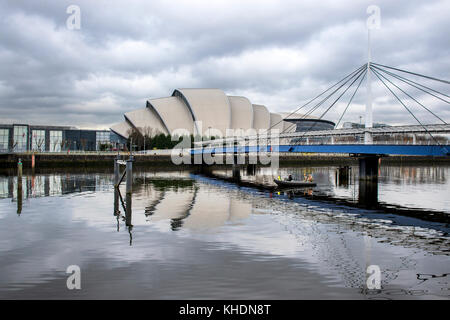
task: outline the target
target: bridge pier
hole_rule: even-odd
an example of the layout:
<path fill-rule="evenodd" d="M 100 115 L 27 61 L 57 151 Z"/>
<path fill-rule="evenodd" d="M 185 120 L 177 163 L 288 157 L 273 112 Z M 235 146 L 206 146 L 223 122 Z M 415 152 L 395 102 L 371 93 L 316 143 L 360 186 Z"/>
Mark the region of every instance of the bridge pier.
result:
<path fill-rule="evenodd" d="M 380 156 L 376 155 L 362 155 L 359 159 L 359 184 L 358 203 L 363 206 L 367 208 L 375 207 L 378 203 L 378 174 L 379 162 Z"/>
<path fill-rule="evenodd" d="M 254 176 L 256 173 L 256 164 L 248 164 L 246 168 L 247 175 L 252 176 Z"/>
<path fill-rule="evenodd" d="M 360 180 L 359 181 L 358 204 L 366 208 L 371 208 L 375 207 L 378 203 L 378 182 L 376 181 Z"/>
<path fill-rule="evenodd" d="M 349 177 L 351 168 L 349 166 L 345 166 L 343 167 L 339 167 L 336 171 L 335 177 L 336 181 L 336 185 L 340 186 L 344 186 L 347 187 L 349 183 Z"/>
<path fill-rule="evenodd" d="M 378 179 L 378 169 L 379 161 L 380 157 L 377 155 L 363 155 L 359 157 L 359 180 L 372 181 L 377 181 Z"/>
<path fill-rule="evenodd" d="M 241 167 L 238 163 L 238 155 L 236 154 L 234 154 L 233 158 L 232 173 L 232 178 L 237 182 L 239 182 L 241 179 L 240 171 Z"/>

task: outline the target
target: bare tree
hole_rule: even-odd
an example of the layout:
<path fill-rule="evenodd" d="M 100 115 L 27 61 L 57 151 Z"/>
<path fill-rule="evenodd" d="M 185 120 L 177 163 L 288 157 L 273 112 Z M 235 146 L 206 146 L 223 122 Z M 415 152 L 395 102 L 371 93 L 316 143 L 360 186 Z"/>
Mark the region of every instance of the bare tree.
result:
<path fill-rule="evenodd" d="M 82 148 L 83 151 L 86 151 L 87 139 L 80 139 L 80 141 Z"/>
<path fill-rule="evenodd" d="M 45 151 L 43 150 L 42 149 L 43 144 L 44 146 L 45 139 L 41 138 L 37 140 L 36 143 L 39 153 L 40 152 Z"/>

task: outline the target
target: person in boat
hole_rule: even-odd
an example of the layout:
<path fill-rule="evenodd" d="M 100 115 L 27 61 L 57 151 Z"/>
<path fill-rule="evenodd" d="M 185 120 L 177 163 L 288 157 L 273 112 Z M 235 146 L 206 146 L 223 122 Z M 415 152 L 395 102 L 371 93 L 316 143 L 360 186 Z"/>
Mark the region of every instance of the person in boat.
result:
<path fill-rule="evenodd" d="M 292 175 L 289 175 L 287 179 L 287 181 L 292 181 L 293 180 Z"/>
<path fill-rule="evenodd" d="M 308 175 L 307 181 L 309 182 L 313 182 L 313 179 L 312 175 Z"/>

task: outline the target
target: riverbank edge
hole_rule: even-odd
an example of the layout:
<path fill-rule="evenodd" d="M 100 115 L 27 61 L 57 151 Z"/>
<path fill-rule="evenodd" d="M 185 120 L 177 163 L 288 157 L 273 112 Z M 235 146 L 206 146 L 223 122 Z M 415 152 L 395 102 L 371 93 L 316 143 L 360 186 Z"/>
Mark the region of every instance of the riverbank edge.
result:
<path fill-rule="evenodd" d="M 41 154 L 37 153 L 35 156 L 35 167 L 46 168 L 87 167 L 106 167 L 113 166 L 113 162 L 116 156 L 115 154 Z M 279 165 L 298 165 L 302 164 L 309 165 L 313 164 L 328 165 L 346 165 L 357 164 L 357 158 L 346 155 L 338 154 L 329 154 L 325 155 L 317 154 L 279 154 Z M 381 163 L 398 164 L 425 164 L 429 165 L 435 163 L 441 164 L 446 163 L 450 164 L 450 157 L 432 157 L 410 156 L 390 156 L 381 158 Z M 170 166 L 179 167 L 172 162 L 170 155 L 144 155 L 136 154 L 134 166 Z M 0 168 L 15 168 L 20 158 L 24 168 L 31 168 L 32 162 L 32 155 L 28 153 L 20 154 L 0 154 Z"/>

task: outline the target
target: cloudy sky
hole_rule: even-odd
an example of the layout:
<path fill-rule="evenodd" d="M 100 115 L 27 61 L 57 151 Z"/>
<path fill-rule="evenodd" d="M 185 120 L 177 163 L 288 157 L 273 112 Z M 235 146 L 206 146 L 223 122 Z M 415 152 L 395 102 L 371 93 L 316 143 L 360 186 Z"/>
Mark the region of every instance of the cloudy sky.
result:
<path fill-rule="evenodd" d="M 450 36 L 449 1 L 336 1 L 202 0 L 147 1 L 59 0 L 1 0 L 0 5 L 0 123 L 64 124 L 88 128 L 108 128 L 111 124 L 122 121 L 124 112 L 144 107 L 146 99 L 170 96 L 174 88 L 205 87 L 222 88 L 227 94 L 247 96 L 253 103 L 265 104 L 271 111 L 291 111 L 367 61 L 367 7 L 373 3 L 381 8 L 381 29 L 372 31 L 372 61 L 446 79 L 450 79 Z M 395 124 L 414 124 L 414 120 L 380 83 L 374 83 L 374 121 Z M 407 91 L 445 120 L 450 121 L 449 104 L 421 94 L 416 88 Z M 359 121 L 360 115 L 364 115 L 365 89 L 364 84 L 343 121 Z M 78 5 L 81 12 L 80 29 L 70 30 L 67 26 L 69 5 Z M 439 122 L 411 100 L 403 99 L 427 124 Z M 326 118 L 337 121 L 351 94 L 351 89 L 340 103 L 327 114 Z M 413 78 L 449 95 L 449 85 Z"/>

